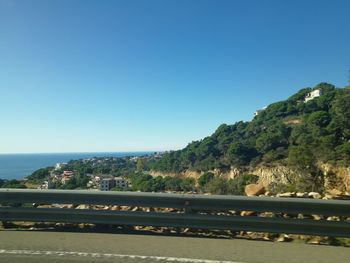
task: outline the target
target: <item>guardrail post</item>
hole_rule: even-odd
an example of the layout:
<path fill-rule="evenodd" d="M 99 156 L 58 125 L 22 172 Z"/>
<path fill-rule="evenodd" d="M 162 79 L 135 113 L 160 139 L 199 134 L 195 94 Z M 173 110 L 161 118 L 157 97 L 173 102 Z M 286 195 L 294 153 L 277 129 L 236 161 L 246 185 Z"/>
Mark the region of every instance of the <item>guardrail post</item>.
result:
<path fill-rule="evenodd" d="M 184 203 L 185 206 L 184 211 L 186 214 L 190 214 L 194 213 L 193 209 L 189 207 L 190 205 L 190 201 L 186 200 Z"/>

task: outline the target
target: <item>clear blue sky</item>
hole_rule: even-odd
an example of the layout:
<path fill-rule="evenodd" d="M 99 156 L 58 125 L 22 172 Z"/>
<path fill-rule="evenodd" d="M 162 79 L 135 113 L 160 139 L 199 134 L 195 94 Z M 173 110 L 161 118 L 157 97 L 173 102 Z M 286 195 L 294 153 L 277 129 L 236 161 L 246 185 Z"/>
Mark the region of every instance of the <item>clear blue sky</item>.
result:
<path fill-rule="evenodd" d="M 166 150 L 183 148 L 190 141 L 200 139 L 210 134 L 222 123 L 233 123 L 240 120 L 250 120 L 255 110 L 273 102 L 287 98 L 301 88 L 314 85 L 320 82 L 330 82 L 341 88 L 347 84 L 347 71 L 350 67 L 350 1 L 294 0 L 287 1 L 217 0 L 153 0 L 93 1 L 83 0 L 29 1 L 0 0 L 0 152 L 82 152 L 105 151 Z"/>

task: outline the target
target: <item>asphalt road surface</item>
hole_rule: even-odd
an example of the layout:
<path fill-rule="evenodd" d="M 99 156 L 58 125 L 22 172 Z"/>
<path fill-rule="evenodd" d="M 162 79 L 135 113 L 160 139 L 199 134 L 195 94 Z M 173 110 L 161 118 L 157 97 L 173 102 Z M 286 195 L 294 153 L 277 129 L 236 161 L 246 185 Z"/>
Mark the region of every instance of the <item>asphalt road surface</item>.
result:
<path fill-rule="evenodd" d="M 2 230 L 0 234 L 0 262 L 5 263 L 9 262 L 13 263 L 22 262 L 30 263 L 43 262 L 57 263 L 70 262 L 119 262 L 132 263 L 139 262 L 144 263 L 148 262 L 201 263 L 254 263 L 267 262 L 271 263 L 310 262 L 324 263 L 335 262 L 349 263 L 350 255 L 350 248 L 289 243 L 279 243 L 233 239 L 221 239 L 163 236 L 98 233 L 45 232 L 35 231 L 10 231 Z"/>

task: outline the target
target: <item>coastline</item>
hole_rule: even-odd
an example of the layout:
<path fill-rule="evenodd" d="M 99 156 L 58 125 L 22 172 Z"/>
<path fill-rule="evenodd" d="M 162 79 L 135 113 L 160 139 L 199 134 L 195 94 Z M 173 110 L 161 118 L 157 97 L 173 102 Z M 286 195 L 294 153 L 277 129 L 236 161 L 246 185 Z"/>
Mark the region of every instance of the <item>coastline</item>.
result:
<path fill-rule="evenodd" d="M 153 151 L 139 151 L 135 152 L 102 152 L 80 153 L 20 153 L 0 154 L 0 179 L 5 179 L 9 180 L 13 179 L 22 180 L 36 170 L 42 168 L 53 166 L 57 163 L 86 158 L 101 157 L 119 157 L 136 156 L 140 156 L 150 154 L 155 152 Z"/>

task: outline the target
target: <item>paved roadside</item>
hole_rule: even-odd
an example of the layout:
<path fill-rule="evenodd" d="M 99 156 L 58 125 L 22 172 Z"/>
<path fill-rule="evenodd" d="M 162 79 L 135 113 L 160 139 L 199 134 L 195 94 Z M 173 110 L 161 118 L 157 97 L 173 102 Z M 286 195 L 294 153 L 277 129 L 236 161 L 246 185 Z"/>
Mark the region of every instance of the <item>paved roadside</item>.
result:
<path fill-rule="evenodd" d="M 128 263 L 141 262 L 156 262 L 209 263 L 217 263 L 221 261 L 227 261 L 227 263 L 253 263 L 268 262 L 272 263 L 311 262 L 323 263 L 334 262 L 348 262 L 350 255 L 350 248 L 289 243 L 279 243 L 233 239 L 220 239 L 164 236 L 92 233 L 42 232 L 36 231 L 0 231 L 0 262 L 48 262 L 52 263 L 71 262 L 124 262 Z"/>

